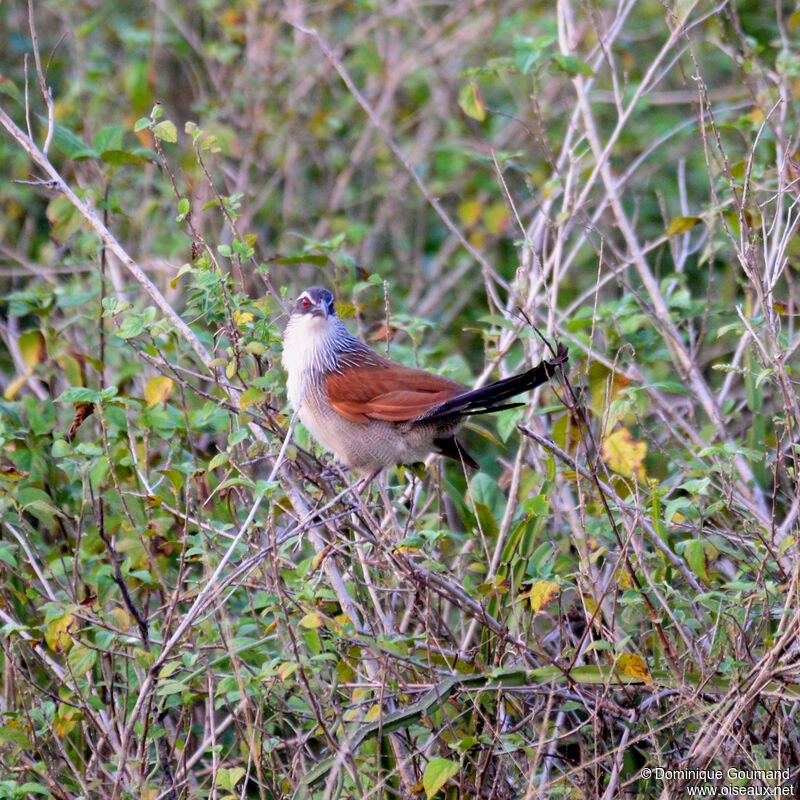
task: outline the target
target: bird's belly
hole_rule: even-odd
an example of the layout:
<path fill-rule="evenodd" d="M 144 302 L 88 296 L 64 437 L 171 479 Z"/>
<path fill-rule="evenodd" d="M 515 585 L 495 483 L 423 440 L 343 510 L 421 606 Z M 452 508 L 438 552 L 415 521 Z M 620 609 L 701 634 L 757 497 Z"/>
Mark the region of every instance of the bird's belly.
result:
<path fill-rule="evenodd" d="M 352 470 L 359 472 L 368 472 L 402 463 L 412 463 L 424 460 L 434 448 L 433 439 L 441 435 L 452 435 L 456 426 L 449 426 L 447 431 L 440 430 L 441 426 L 418 424 L 410 427 L 406 424 L 375 420 L 363 424 L 355 423 L 341 416 L 331 409 L 318 406 L 314 408 L 304 401 L 299 414 L 300 419 L 315 439 L 339 461 Z"/>

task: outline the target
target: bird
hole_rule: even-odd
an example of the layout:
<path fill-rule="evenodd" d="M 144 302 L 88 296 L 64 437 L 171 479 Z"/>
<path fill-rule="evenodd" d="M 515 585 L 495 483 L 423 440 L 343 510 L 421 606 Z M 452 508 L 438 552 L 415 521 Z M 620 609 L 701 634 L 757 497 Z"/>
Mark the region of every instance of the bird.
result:
<path fill-rule="evenodd" d="M 301 293 L 291 308 L 283 339 L 282 363 L 286 374 L 288 403 L 315 440 L 339 462 L 357 474 L 376 475 L 384 468 L 423 461 L 433 452 L 476 469 L 480 467 L 455 436 L 468 416 L 524 405 L 505 401 L 546 382 L 568 358 L 567 348 L 560 343 L 556 356 L 525 372 L 472 390 L 447 377 L 401 364 L 383 356 L 351 333 L 337 314 L 333 295 L 326 287 L 312 286 Z"/>

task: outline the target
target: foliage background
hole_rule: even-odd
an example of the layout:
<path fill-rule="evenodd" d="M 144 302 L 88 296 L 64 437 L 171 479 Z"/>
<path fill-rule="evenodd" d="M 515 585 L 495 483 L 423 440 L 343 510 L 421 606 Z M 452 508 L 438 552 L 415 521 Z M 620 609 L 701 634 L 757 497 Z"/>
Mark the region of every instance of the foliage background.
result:
<path fill-rule="evenodd" d="M 753 2 L 603 2 L 313 3 L 64 1 L 0 4 L 0 164 L 2 463 L 0 467 L 0 797 L 432 797 L 669 796 L 688 781 L 648 778 L 642 768 L 734 769 L 730 776 L 688 782 L 793 785 L 798 774 L 798 397 L 798 14 L 788 5 Z M 311 282 L 329 285 L 353 328 L 393 356 L 474 383 L 524 368 L 548 355 L 520 313 L 570 348 L 569 382 L 538 391 L 528 407 L 477 423 L 467 442 L 484 469 L 468 476 L 454 463 L 391 472 L 382 486 L 360 494 L 324 471 L 327 459 L 286 415 L 279 342 L 287 299 Z"/>

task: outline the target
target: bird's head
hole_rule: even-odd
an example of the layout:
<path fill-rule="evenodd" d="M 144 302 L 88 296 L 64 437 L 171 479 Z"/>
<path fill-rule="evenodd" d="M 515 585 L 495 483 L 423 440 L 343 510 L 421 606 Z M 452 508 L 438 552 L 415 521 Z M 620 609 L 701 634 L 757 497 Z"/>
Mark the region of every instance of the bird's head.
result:
<path fill-rule="evenodd" d="M 336 312 L 333 294 L 326 288 L 315 286 L 307 289 L 299 295 L 291 308 L 288 324 L 284 333 L 283 363 L 288 372 L 302 374 L 306 368 L 320 369 L 328 372 L 337 368 L 339 352 L 343 350 L 351 350 L 354 342 L 359 343 L 341 322 Z"/>
<path fill-rule="evenodd" d="M 308 317 L 310 321 L 318 317 L 324 320 L 336 317 L 333 294 L 323 287 L 313 286 L 301 293 L 293 306 L 291 313 L 292 318 Z"/>

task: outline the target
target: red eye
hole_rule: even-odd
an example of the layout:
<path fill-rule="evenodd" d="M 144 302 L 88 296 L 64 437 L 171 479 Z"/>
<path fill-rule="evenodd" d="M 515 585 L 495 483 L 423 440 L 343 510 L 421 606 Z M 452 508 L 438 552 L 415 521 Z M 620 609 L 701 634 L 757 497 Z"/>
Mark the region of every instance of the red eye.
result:
<path fill-rule="evenodd" d="M 302 298 L 300 302 L 301 306 L 304 308 L 309 308 L 311 304 L 308 298 Z"/>

